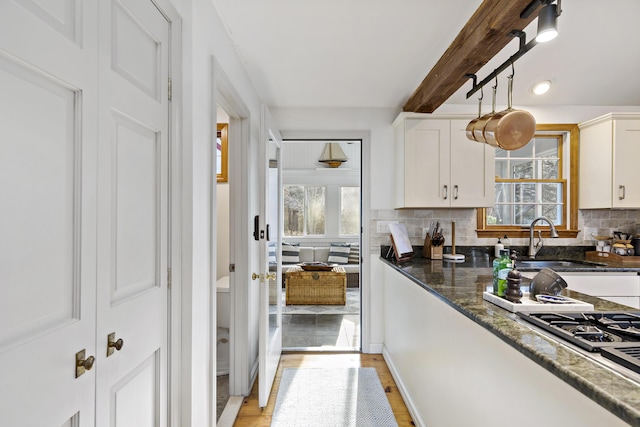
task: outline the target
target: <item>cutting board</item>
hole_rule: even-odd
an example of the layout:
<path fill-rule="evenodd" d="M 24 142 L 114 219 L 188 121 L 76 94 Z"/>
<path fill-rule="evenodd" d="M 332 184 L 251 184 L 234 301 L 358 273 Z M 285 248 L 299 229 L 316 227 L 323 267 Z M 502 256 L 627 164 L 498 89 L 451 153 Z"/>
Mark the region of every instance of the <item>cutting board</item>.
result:
<path fill-rule="evenodd" d="M 607 252 L 591 251 L 586 251 L 586 259 L 589 261 L 604 263 L 608 265 L 616 266 L 631 267 L 640 267 L 640 256 L 623 256 L 612 253 Z"/>
<path fill-rule="evenodd" d="M 488 301 L 505 309 L 512 312 L 577 312 L 594 311 L 594 305 L 575 299 L 571 299 L 576 303 L 566 304 L 558 304 L 542 303 L 530 299 L 528 294 L 524 294 L 520 304 L 517 304 L 495 295 L 492 293 L 485 291 L 483 294 L 483 299 Z"/>

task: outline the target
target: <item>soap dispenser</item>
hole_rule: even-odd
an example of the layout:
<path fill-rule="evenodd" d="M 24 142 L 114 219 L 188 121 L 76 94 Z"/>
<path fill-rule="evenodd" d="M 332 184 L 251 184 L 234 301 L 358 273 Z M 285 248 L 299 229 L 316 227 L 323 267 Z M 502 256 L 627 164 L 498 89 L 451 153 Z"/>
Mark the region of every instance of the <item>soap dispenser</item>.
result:
<path fill-rule="evenodd" d="M 501 252 L 504 248 L 504 246 L 501 241 L 499 237 L 498 240 L 494 247 L 494 255 L 496 258 L 500 258 L 501 254 Z"/>

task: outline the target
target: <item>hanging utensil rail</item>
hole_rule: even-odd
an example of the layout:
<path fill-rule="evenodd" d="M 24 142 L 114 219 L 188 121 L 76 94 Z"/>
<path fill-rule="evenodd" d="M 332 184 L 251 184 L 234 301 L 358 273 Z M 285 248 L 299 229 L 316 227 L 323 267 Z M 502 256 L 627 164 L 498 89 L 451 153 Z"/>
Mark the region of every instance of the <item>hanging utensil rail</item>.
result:
<path fill-rule="evenodd" d="M 467 92 L 466 97 L 467 99 L 499 75 L 503 71 L 539 43 L 535 39 L 535 38 L 528 43 L 526 43 L 526 35 L 525 31 L 513 30 L 507 35 L 513 37 L 519 37 L 519 50 L 479 83 L 477 83 L 477 74 L 465 74 L 465 76 L 473 80 L 473 85 L 471 90 Z"/>

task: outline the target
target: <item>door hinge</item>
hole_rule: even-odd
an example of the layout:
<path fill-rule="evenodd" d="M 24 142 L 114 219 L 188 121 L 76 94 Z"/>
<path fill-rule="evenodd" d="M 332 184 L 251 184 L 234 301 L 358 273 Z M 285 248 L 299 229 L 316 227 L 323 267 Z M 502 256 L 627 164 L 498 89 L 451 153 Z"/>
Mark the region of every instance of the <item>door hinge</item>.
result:
<path fill-rule="evenodd" d="M 168 289 L 171 289 L 171 269 L 169 266 L 167 269 L 167 283 Z"/>
<path fill-rule="evenodd" d="M 168 80 L 168 100 L 171 101 L 172 99 L 172 80 L 170 77 Z"/>

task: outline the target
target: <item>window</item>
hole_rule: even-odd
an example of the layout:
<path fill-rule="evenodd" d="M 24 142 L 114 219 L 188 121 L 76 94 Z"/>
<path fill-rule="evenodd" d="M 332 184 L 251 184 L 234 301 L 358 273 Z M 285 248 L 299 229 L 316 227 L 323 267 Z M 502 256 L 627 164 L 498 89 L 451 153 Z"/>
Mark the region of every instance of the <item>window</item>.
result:
<path fill-rule="evenodd" d="M 564 196 L 566 192 L 566 180 L 562 179 L 562 135 L 536 135 L 525 147 L 512 151 L 496 149 L 495 159 L 496 173 L 496 204 L 494 208 L 488 209 L 486 214 L 487 225 L 527 226 L 536 218 L 542 215 L 549 217 L 557 227 L 564 225 L 565 209 Z"/>
<path fill-rule="evenodd" d="M 520 149 L 511 151 L 496 149 L 495 162 L 495 204 L 494 208 L 478 209 L 478 237 L 502 237 L 505 233 L 511 237 L 526 237 L 531 221 L 540 216 L 547 216 L 552 220 L 563 237 L 575 237 L 577 233 L 577 182 L 578 130 L 576 125 L 538 125 L 536 134 L 530 143 Z"/>
<path fill-rule="evenodd" d="M 350 235 L 358 235 L 360 226 L 360 187 L 340 187 L 340 234 L 345 236 Z"/>
<path fill-rule="evenodd" d="M 291 236 L 325 235 L 325 218 L 326 188 L 317 186 L 293 185 L 284 185 L 283 190 L 284 212 L 284 236 Z"/>

